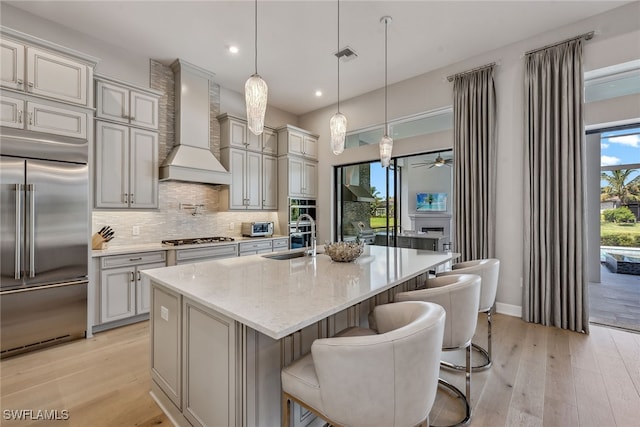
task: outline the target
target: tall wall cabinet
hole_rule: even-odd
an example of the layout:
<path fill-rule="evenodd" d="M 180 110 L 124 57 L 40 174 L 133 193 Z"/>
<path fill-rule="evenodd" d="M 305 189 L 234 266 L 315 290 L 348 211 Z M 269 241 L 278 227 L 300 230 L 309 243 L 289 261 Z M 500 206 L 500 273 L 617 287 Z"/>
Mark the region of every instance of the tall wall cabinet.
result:
<path fill-rule="evenodd" d="M 158 157 L 158 103 L 161 93 L 153 90 L 134 86 L 108 77 L 96 75 L 96 127 L 95 208 L 140 209 L 152 209 L 158 207 L 158 174 L 159 170 Z"/>
<path fill-rule="evenodd" d="M 73 138 L 69 141 L 87 141 L 92 133 L 92 123 L 89 119 L 93 113 L 93 93 L 91 89 L 94 67 L 99 59 L 28 35 L 5 27 L 0 27 L 0 62 L 2 66 L 0 72 L 0 125 L 4 128 L 3 132 L 34 132 L 61 137 Z"/>
<path fill-rule="evenodd" d="M 317 176 L 318 166 L 317 154 L 318 136 L 291 125 L 287 125 L 277 129 L 279 150 L 280 155 L 279 160 L 279 184 L 284 197 L 305 198 L 317 198 Z"/>
<path fill-rule="evenodd" d="M 231 185 L 222 191 L 221 204 L 228 209 L 237 210 L 277 210 L 278 178 L 277 164 L 278 144 L 276 131 L 265 127 L 261 135 L 256 136 L 248 129 L 246 120 L 226 114 L 218 116 L 221 127 L 221 164 L 230 171 L 232 176 Z"/>

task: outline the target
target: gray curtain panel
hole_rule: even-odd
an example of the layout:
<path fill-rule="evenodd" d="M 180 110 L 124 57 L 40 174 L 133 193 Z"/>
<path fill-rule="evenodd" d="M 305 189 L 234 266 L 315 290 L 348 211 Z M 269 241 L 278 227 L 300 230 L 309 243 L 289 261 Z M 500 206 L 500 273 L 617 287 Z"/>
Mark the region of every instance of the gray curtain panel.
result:
<path fill-rule="evenodd" d="M 585 237 L 584 156 L 582 39 L 572 41 L 527 55 L 525 61 L 525 138 L 526 142 L 525 157 L 524 209 L 525 216 L 523 320 L 588 333 L 588 300 L 585 267 L 586 242 Z"/>
<path fill-rule="evenodd" d="M 495 257 L 495 231 L 496 129 L 496 99 L 492 65 L 477 71 L 455 76 L 453 89 L 454 93 L 454 162 L 453 173 L 454 177 L 455 251 L 461 253 L 460 261 Z"/>

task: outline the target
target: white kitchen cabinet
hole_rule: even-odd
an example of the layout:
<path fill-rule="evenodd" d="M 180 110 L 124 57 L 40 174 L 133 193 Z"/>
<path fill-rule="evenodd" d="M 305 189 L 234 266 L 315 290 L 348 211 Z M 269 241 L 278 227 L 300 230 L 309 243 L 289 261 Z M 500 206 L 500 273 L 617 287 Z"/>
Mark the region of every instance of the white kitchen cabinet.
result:
<path fill-rule="evenodd" d="M 281 251 L 285 251 L 289 249 L 289 239 L 287 238 L 278 238 L 272 240 L 272 251 L 275 252 Z"/>
<path fill-rule="evenodd" d="M 158 208 L 158 133 L 109 122 L 96 121 L 96 199 L 95 204 L 97 208 Z"/>
<path fill-rule="evenodd" d="M 259 153 L 233 148 L 226 148 L 221 150 L 221 162 L 224 167 L 231 172 L 231 183 L 228 190 L 228 209 L 253 209 L 257 210 L 262 209 L 262 191 L 261 187 L 262 177 L 262 155 Z M 223 189 L 222 200 L 226 199 Z"/>
<path fill-rule="evenodd" d="M 18 97 L 7 96 L 3 93 L 0 99 L 1 109 L 1 119 L 0 123 L 2 126 L 45 133 L 50 134 L 83 139 L 87 140 L 87 113 L 68 108 L 64 108 L 64 103 L 57 106 L 42 103 L 27 101 Z"/>
<path fill-rule="evenodd" d="M 310 133 L 302 129 L 290 125 L 286 125 L 277 129 L 278 135 L 279 152 L 281 155 L 288 154 L 307 158 L 317 160 L 318 154 L 318 136 Z"/>
<path fill-rule="evenodd" d="M 263 155 L 262 158 L 262 209 L 271 209 L 276 210 L 278 205 L 278 165 L 277 158 L 273 156 Z"/>
<path fill-rule="evenodd" d="M 228 243 L 226 244 L 218 244 L 210 246 L 182 249 L 171 249 L 167 251 L 167 265 L 171 266 L 176 265 L 200 262 L 211 260 L 229 258 L 238 256 L 238 243 Z"/>
<path fill-rule="evenodd" d="M 6 96 L 2 96 L 0 99 L 0 123 L 2 126 L 20 129 L 24 129 L 25 125 L 24 117 L 25 101 L 21 99 Z"/>
<path fill-rule="evenodd" d="M 221 140 L 221 148 L 238 148 L 258 152 L 263 152 L 269 154 L 277 154 L 277 136 L 273 130 L 265 127 L 264 132 L 260 135 L 253 134 L 248 128 L 246 120 L 226 114 L 222 114 L 217 117 L 220 124 Z"/>
<path fill-rule="evenodd" d="M 151 376 L 153 380 L 152 388 L 157 385 L 163 394 L 170 399 L 169 405 L 173 404 L 180 411 L 182 407 L 182 395 L 181 391 L 182 381 L 182 296 L 166 288 L 151 284 L 151 293 L 152 308 L 151 317 Z"/>
<path fill-rule="evenodd" d="M 96 76 L 96 117 L 103 119 L 145 128 L 158 130 L 158 109 L 159 93 L 149 90 L 130 85 L 102 76 Z"/>
<path fill-rule="evenodd" d="M 261 240 L 242 242 L 239 243 L 239 256 L 244 256 L 262 253 L 272 252 L 272 240 Z"/>
<path fill-rule="evenodd" d="M 289 197 L 307 197 L 309 198 L 317 196 L 317 162 L 307 160 L 295 157 L 285 157 L 281 159 L 281 166 L 286 166 L 286 170 L 288 186 L 288 193 Z"/>
<path fill-rule="evenodd" d="M 261 135 L 256 136 L 248 129 L 246 120 L 226 114 L 221 114 L 218 118 L 221 128 L 221 162 L 224 167 L 231 172 L 231 183 L 228 188 L 223 188 L 221 192 L 222 209 L 243 210 L 276 210 L 278 203 L 277 197 L 278 167 L 276 155 L 278 148 L 278 134 L 273 130 L 266 127 Z"/>
<path fill-rule="evenodd" d="M 92 106 L 92 98 L 89 93 L 90 83 L 93 76 L 92 66 L 64 54 L 28 44 L 18 40 L 13 40 L 4 36 L 0 41 L 1 49 L 1 62 L 0 85 L 23 92 L 60 101 L 86 106 Z"/>
<path fill-rule="evenodd" d="M 4 87 L 20 90 L 23 90 L 25 74 L 24 68 L 25 64 L 24 56 L 26 51 L 24 44 L 8 39 L 2 38 L 0 41 L 0 84 Z"/>
<path fill-rule="evenodd" d="M 278 154 L 278 136 L 275 131 L 265 127 L 263 131 L 262 138 L 262 150 L 263 154 L 269 154 L 275 156 Z"/>
<path fill-rule="evenodd" d="M 194 426 L 236 426 L 237 403 L 236 394 L 237 371 L 235 350 L 238 331 L 237 322 L 232 319 L 218 313 L 212 314 L 211 310 L 195 302 L 183 297 L 182 320 L 182 337 L 183 341 L 182 358 L 183 375 L 182 390 L 182 415 Z M 223 390 L 222 394 L 217 392 Z"/>
<path fill-rule="evenodd" d="M 150 294 L 149 281 L 142 278 L 140 271 L 150 268 L 164 267 L 166 263 L 165 259 L 166 255 L 164 251 L 103 257 L 101 261 L 100 288 L 100 323 L 105 323 L 128 318 L 149 312 L 150 302 Z"/>

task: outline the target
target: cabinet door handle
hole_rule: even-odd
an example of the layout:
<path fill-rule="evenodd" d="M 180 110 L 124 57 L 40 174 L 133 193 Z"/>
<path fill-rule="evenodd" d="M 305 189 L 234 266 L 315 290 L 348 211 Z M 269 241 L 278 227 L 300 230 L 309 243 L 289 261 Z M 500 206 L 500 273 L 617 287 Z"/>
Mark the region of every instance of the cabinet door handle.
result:
<path fill-rule="evenodd" d="M 130 258 L 129 261 L 138 261 L 142 260 L 142 257 L 139 257 L 135 258 Z"/>
<path fill-rule="evenodd" d="M 18 114 L 17 120 L 19 124 L 22 124 L 23 122 L 23 112 L 24 111 L 20 110 L 19 109 Z"/>
<path fill-rule="evenodd" d="M 128 193 L 123 193 L 123 203 L 128 204 Z"/>
<path fill-rule="evenodd" d="M 129 194 L 130 204 L 134 204 L 134 194 L 132 193 Z"/>
<path fill-rule="evenodd" d="M 135 282 L 135 273 L 132 271 L 130 272 L 131 276 L 131 281 L 132 283 Z"/>
<path fill-rule="evenodd" d="M 30 92 L 32 91 L 34 87 L 34 83 L 32 82 L 28 82 L 28 91 Z"/>
<path fill-rule="evenodd" d="M 131 121 L 135 121 L 135 117 L 133 116 L 129 116 L 129 118 Z"/>
<path fill-rule="evenodd" d="M 33 125 L 33 113 L 30 112 L 29 115 L 29 125 Z"/>
<path fill-rule="evenodd" d="M 141 279 L 140 271 L 137 271 L 137 280 L 140 281 Z"/>
<path fill-rule="evenodd" d="M 16 82 L 18 86 L 23 86 L 24 81 L 22 79 L 18 79 Z"/>

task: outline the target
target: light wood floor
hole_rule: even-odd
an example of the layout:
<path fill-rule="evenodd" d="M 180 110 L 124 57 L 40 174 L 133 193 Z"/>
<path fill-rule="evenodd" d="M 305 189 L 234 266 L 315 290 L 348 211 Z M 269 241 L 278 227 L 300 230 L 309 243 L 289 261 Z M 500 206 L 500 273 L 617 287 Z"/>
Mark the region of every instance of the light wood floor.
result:
<path fill-rule="evenodd" d="M 473 426 L 602 426 L 633 427 L 640 426 L 640 335 L 592 325 L 590 336 L 526 323 L 514 317 L 495 315 L 494 320 L 494 366 L 488 371 L 474 373 L 472 381 Z M 0 361 L 1 400 L 0 405 L 3 411 L 9 409 L 67 409 L 70 417 L 68 421 L 46 422 L 40 421 L 24 422 L 0 420 L 1 426 L 142 426 L 171 425 L 149 395 L 149 338 L 148 321 L 98 334 L 91 338 Z M 458 402 L 439 392 L 431 414 L 431 423 L 438 424 L 453 420 L 459 413 Z M 464 389 L 464 374 L 443 371 L 442 376 Z M 478 330 L 478 343 L 483 344 L 484 331 Z M 481 316 L 478 324 L 486 325 L 485 317 Z"/>

